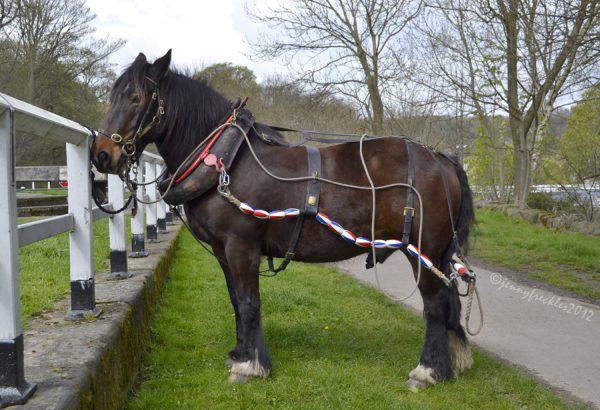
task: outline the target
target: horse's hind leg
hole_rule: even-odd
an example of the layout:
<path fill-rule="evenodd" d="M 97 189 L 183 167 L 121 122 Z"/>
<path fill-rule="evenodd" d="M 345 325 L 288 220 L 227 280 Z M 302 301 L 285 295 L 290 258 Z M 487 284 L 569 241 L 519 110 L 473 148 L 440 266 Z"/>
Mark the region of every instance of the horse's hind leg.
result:
<path fill-rule="evenodd" d="M 264 338 L 260 314 L 260 302 L 258 272 L 260 257 L 258 250 L 253 249 L 241 241 L 230 241 L 225 247 L 228 271 L 224 269 L 236 317 L 236 328 L 237 342 L 235 348 L 229 352 L 230 382 L 244 383 L 250 376 L 266 377 L 269 373 L 271 368 L 271 359 Z"/>
<path fill-rule="evenodd" d="M 448 307 L 447 328 L 450 358 L 451 358 L 453 372 L 455 377 L 472 367 L 473 361 L 471 350 L 465 331 L 460 323 L 461 315 L 461 305 L 457 285 L 448 289 L 449 295 Z"/>
<path fill-rule="evenodd" d="M 424 305 L 424 316 L 426 324 L 426 329 L 424 345 L 419 364 L 409 375 L 410 379 L 407 383 L 409 387 L 422 387 L 452 378 L 471 366 L 472 361 L 465 334 L 460 324 L 460 302 L 455 288 L 449 288 L 429 272 L 424 270 L 421 278 L 420 289 Z M 416 270 L 416 263 L 411 262 Z"/>

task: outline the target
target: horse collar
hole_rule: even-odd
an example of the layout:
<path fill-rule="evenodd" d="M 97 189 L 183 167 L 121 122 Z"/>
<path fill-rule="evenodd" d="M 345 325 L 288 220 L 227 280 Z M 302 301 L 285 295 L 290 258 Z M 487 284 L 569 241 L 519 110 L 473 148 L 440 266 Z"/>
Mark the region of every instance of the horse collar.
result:
<path fill-rule="evenodd" d="M 238 116 L 241 111 L 245 106 L 248 100 L 246 95 L 233 110 L 232 114 L 227 118 L 223 124 L 219 126 L 218 130 L 214 134 L 205 147 L 191 164 L 184 170 L 182 174 L 175 179 L 175 185 L 179 184 L 183 181 L 203 162 L 209 167 L 214 166 L 219 173 L 224 164 L 223 158 L 219 158 L 213 154 L 210 153 L 210 150 L 217 141 L 229 124 L 235 124 Z"/>

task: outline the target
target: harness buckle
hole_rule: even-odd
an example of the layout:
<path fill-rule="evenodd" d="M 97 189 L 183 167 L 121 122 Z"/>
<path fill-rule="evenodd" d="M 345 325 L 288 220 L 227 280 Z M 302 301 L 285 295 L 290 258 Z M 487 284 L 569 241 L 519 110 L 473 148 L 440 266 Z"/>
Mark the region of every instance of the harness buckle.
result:
<path fill-rule="evenodd" d="M 126 156 L 131 157 L 135 152 L 135 145 L 131 139 L 127 141 L 122 145 L 122 151 Z"/>
<path fill-rule="evenodd" d="M 116 133 L 113 133 L 110 137 L 112 141 L 118 144 L 121 144 L 123 140 L 123 137 L 120 135 Z"/>
<path fill-rule="evenodd" d="M 415 208 L 413 207 L 405 207 L 403 213 L 404 217 L 405 216 L 408 214 L 411 214 L 409 215 L 414 216 L 415 210 Z"/>

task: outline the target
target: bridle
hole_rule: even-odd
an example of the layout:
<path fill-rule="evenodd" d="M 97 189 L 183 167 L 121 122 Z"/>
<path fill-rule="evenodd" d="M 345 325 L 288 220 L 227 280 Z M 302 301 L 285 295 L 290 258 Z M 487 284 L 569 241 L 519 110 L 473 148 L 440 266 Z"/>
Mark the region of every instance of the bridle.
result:
<path fill-rule="evenodd" d="M 150 100 L 146 107 L 144 114 L 140 120 L 135 133 L 131 138 L 126 139 L 117 133 L 110 133 L 102 129 L 98 129 L 98 133 L 102 134 L 110 139 L 115 143 L 121 146 L 121 151 L 127 158 L 127 168 L 120 176 L 122 180 L 128 179 L 130 171 L 136 168 L 137 156 L 136 144 L 143 137 L 153 128 L 161 123 L 162 118 L 165 114 L 164 101 L 160 96 L 160 83 L 147 76 L 143 77 L 155 86 Z M 156 110 L 150 121 L 145 125 L 146 120 L 151 114 L 153 106 L 156 106 Z"/>
<path fill-rule="evenodd" d="M 117 133 L 110 133 L 102 129 L 98 129 L 97 132 L 109 138 L 115 143 L 121 146 L 121 152 L 127 157 L 126 168 L 119 176 L 131 193 L 129 198 L 121 209 L 115 210 L 111 210 L 104 207 L 92 191 L 92 197 L 97 206 L 105 212 L 111 214 L 117 214 L 129 207 L 132 200 L 134 200 L 134 208 L 137 200 L 136 193 L 138 184 L 137 179 L 137 152 L 136 143 L 148 133 L 153 128 L 161 123 L 162 118 L 165 114 L 164 101 L 160 96 L 160 86 L 158 82 L 145 75 L 145 79 L 152 83 L 154 87 L 151 98 L 146 107 L 144 114 L 140 120 L 135 133 L 131 138 L 126 139 Z M 145 123 L 151 112 L 154 105 L 156 105 L 156 110 L 150 121 L 146 125 Z M 94 179 L 94 173 L 90 171 L 90 177 L 93 184 Z M 131 178 L 132 171 L 135 176 L 133 182 Z M 95 137 L 96 133 L 92 131 L 92 136 Z M 142 184 L 147 185 L 156 181 Z"/>

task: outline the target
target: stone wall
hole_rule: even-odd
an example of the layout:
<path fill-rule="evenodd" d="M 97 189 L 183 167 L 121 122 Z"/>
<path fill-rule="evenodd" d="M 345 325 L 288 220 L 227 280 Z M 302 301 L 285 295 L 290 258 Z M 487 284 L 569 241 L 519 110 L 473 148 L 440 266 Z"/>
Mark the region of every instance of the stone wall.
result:
<path fill-rule="evenodd" d="M 507 215 L 550 228 L 559 230 L 563 230 L 591 235 L 600 236 L 600 220 L 591 222 L 576 214 L 561 215 L 557 215 L 551 212 L 535 209 L 519 209 L 509 204 L 504 204 L 480 200 L 476 200 L 474 205 L 478 208 L 482 208 L 491 209 L 503 213 Z"/>

